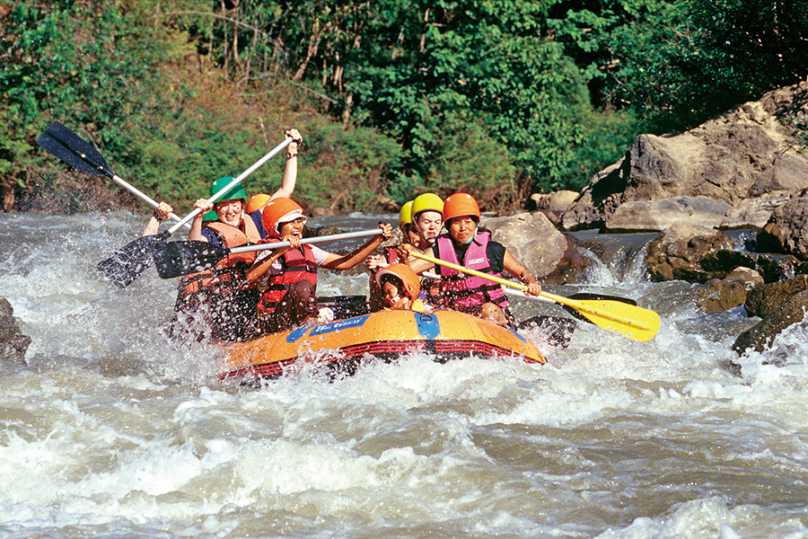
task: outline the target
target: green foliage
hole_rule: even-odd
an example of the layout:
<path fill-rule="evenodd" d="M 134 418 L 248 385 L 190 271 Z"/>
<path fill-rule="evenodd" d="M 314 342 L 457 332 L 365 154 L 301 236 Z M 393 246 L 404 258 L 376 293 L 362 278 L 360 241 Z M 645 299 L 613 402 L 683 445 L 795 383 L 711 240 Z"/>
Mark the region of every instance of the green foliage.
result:
<path fill-rule="evenodd" d="M 753 0 L 681 0 L 670 2 L 648 1 L 637 14 L 637 18 L 615 29 L 607 39 L 615 57 L 610 93 L 615 102 L 638 112 L 649 129 L 660 132 L 682 130 L 692 127 L 747 100 L 759 98 L 766 91 L 797 82 L 808 73 L 808 58 L 804 51 L 804 37 L 808 28 L 808 0 Z"/>
<path fill-rule="evenodd" d="M 349 210 L 380 210 L 388 197 L 400 203 L 428 190 L 445 195 L 463 189 L 478 195 L 486 210 L 521 206 L 529 190 L 579 189 L 598 171 L 616 161 L 640 130 L 683 130 L 775 87 L 796 82 L 808 73 L 804 44 L 808 21 L 808 0 L 384 0 L 365 2 L 315 0 L 212 2 L 205 0 L 58 0 L 50 2 L 0 0 L 0 177 L 6 184 L 23 181 L 26 172 L 56 165 L 37 150 L 33 140 L 56 118 L 101 148 L 117 172 L 154 197 L 188 208 L 218 176 L 239 174 L 278 142 L 284 127 L 301 129 L 307 144 L 301 155 L 297 197 L 311 204 Z M 274 191 L 280 182 L 284 161 L 277 158 L 246 181 L 247 192 Z M 789 118 L 797 140 L 806 130 L 798 118 Z M 43 170 L 41 179 L 58 177 Z"/>

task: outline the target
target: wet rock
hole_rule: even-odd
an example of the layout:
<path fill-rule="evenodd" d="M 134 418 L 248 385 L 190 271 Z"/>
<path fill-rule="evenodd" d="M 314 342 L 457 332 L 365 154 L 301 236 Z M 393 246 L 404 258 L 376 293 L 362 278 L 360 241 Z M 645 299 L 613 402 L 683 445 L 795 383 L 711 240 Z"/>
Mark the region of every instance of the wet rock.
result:
<path fill-rule="evenodd" d="M 24 364 L 25 356 L 27 349 L 31 342 L 31 338 L 22 334 L 19 328 L 18 321 L 13 315 L 13 309 L 10 303 L 4 298 L 0 298 L 0 361 Z"/>
<path fill-rule="evenodd" d="M 713 313 L 726 311 L 743 305 L 747 295 L 747 290 L 742 283 L 735 281 L 724 281 L 717 279 L 713 279 L 704 286 L 697 295 L 697 300 L 705 313 Z"/>
<path fill-rule="evenodd" d="M 713 279 L 722 279 L 729 271 L 710 271 L 702 268 L 702 260 L 709 254 L 719 250 L 728 250 L 733 246 L 730 238 L 720 231 L 705 227 L 697 226 L 684 222 L 680 222 L 675 224 L 658 238 L 650 243 L 646 255 L 646 267 L 652 280 L 657 281 L 682 280 L 695 283 L 705 283 Z"/>
<path fill-rule="evenodd" d="M 802 265 L 794 256 L 763 253 L 755 253 L 724 249 L 721 249 L 706 253 L 700 263 L 703 271 L 725 279 L 733 271 L 740 267 L 744 267 L 757 272 L 766 283 L 777 282 L 802 272 Z"/>
<path fill-rule="evenodd" d="M 515 258 L 530 269 L 537 279 L 552 283 L 578 282 L 589 261 L 577 251 L 575 240 L 558 231 L 545 215 L 539 212 L 535 212 L 506 217 L 487 219 L 482 222 L 483 226 L 491 230 L 493 239 L 505 245 Z"/>
<path fill-rule="evenodd" d="M 765 284 L 765 281 L 758 271 L 750 268 L 741 266 L 734 269 L 722 280 L 725 282 L 736 282 L 741 284 L 748 291 L 758 286 Z"/>
<path fill-rule="evenodd" d="M 802 322 L 808 307 L 808 289 L 791 297 L 777 309 L 770 312 L 756 325 L 740 334 L 731 348 L 740 355 L 749 349 L 753 349 L 758 352 L 763 352 L 771 345 L 775 337 L 791 325 Z"/>
<path fill-rule="evenodd" d="M 769 220 L 757 236 L 758 247 L 771 252 L 792 254 L 802 260 L 808 260 L 808 197 L 798 196 L 789 200 L 782 206 L 774 210 Z"/>
<path fill-rule="evenodd" d="M 799 275 L 792 278 L 779 282 L 758 286 L 751 290 L 747 296 L 744 306 L 750 315 L 757 316 L 764 318 L 780 309 L 788 300 L 796 295 L 808 290 L 808 275 Z"/>

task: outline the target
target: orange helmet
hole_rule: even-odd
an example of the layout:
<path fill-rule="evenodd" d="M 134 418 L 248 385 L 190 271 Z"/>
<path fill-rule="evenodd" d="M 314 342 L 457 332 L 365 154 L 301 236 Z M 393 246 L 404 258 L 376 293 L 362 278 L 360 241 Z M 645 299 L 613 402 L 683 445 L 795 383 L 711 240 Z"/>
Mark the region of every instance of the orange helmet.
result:
<path fill-rule="evenodd" d="M 464 193 L 455 193 L 447 198 L 444 203 L 444 221 L 447 222 L 454 218 L 463 217 L 475 217 L 478 224 L 481 217 L 481 213 L 478 205 L 476 201 L 470 194 Z"/>
<path fill-rule="evenodd" d="M 375 276 L 376 281 L 380 288 L 383 288 L 382 283 L 382 277 L 386 275 L 391 275 L 400 279 L 403 284 L 403 289 L 399 290 L 400 294 L 408 296 L 413 301 L 417 299 L 420 293 L 420 281 L 416 273 L 410 267 L 405 264 L 397 263 L 378 270 Z"/>
<path fill-rule="evenodd" d="M 264 193 L 260 193 L 252 196 L 248 201 L 246 206 L 245 213 L 252 213 L 257 210 L 261 209 L 270 199 L 270 195 Z"/>
<path fill-rule="evenodd" d="M 262 214 L 262 222 L 265 230 L 269 233 L 280 233 L 279 225 L 291 221 L 300 217 L 304 217 L 302 207 L 291 199 L 283 197 L 279 197 L 272 200 L 265 205 Z"/>

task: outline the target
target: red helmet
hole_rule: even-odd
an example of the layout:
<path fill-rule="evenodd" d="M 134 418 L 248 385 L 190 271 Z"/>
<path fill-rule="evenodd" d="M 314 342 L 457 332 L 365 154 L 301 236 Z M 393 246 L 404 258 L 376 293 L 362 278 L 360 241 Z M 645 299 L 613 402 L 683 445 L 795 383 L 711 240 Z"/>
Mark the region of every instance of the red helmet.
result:
<path fill-rule="evenodd" d="M 302 207 L 291 199 L 283 197 L 279 197 L 268 202 L 264 207 L 262 214 L 262 221 L 264 228 L 268 234 L 275 233 L 280 233 L 279 224 L 293 220 L 299 217 L 304 217 Z"/>
<path fill-rule="evenodd" d="M 413 301 L 417 299 L 420 293 L 420 281 L 416 273 L 410 267 L 405 264 L 397 263 L 378 270 L 375 276 L 376 281 L 380 288 L 383 288 L 382 283 L 382 277 L 385 275 L 391 275 L 400 279 L 403 284 L 403 289 L 399 290 L 399 294 L 408 296 Z"/>
<path fill-rule="evenodd" d="M 445 222 L 449 222 L 451 219 L 461 217 L 471 217 L 476 218 L 476 222 L 479 223 L 481 217 L 481 213 L 478 205 L 476 201 L 470 194 L 464 193 L 455 193 L 447 198 L 444 203 L 444 209 L 443 216 Z"/>

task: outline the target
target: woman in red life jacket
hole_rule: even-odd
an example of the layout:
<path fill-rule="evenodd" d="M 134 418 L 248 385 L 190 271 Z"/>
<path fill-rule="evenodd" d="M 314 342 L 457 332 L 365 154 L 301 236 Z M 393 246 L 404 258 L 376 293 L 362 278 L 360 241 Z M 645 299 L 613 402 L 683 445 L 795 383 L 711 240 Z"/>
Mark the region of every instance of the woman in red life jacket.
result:
<path fill-rule="evenodd" d="M 263 292 L 257 308 L 256 329 L 258 333 L 269 333 L 283 331 L 306 322 L 309 318 L 318 316 L 317 299 L 315 295 L 318 267 L 336 270 L 350 269 L 360 263 L 378 246 L 393 234 L 390 224 L 379 225 L 383 233 L 374 237 L 363 246 L 345 255 L 341 255 L 325 251 L 312 244 L 300 245 L 307 218 L 298 204 L 287 198 L 278 198 L 267 203 L 263 210 L 263 224 L 269 235 L 262 243 L 288 241 L 290 246 L 262 252 L 246 274 L 248 281 L 259 282 L 259 287 Z"/>
<path fill-rule="evenodd" d="M 470 194 L 456 193 L 447 198 L 444 204 L 444 218 L 450 233 L 439 235 L 435 246 L 425 251 L 426 255 L 498 277 L 505 271 L 518 278 L 527 285 L 526 293 L 535 296 L 541 295 L 541 286 L 529 270 L 514 258 L 512 254 L 501 244 L 492 240 L 489 231 L 479 227 L 481 214 L 477 202 Z M 442 278 L 442 290 L 447 297 L 448 307 L 505 325 L 513 327 L 514 320 L 508 309 L 509 304 L 500 284 L 441 266 L 438 270 Z M 432 263 L 410 256 L 406 262 L 416 272 L 426 271 L 435 267 Z M 413 247 L 401 246 L 402 256 L 408 256 Z"/>

